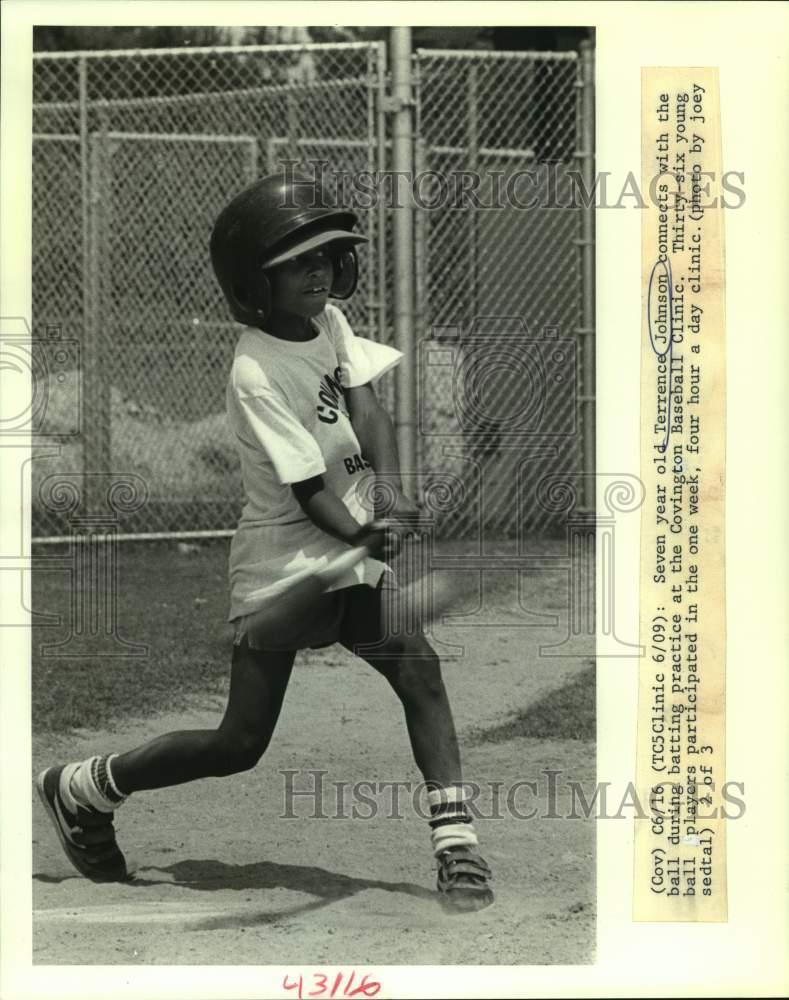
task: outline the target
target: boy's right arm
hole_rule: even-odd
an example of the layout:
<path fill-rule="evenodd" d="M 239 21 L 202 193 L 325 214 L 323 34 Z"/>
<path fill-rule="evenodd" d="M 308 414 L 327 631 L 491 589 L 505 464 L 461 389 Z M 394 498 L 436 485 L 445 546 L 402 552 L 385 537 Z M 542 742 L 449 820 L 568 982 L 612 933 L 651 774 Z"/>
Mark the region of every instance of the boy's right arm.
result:
<path fill-rule="evenodd" d="M 363 545 L 369 546 L 374 556 L 385 560 L 394 556 L 396 543 L 392 534 L 377 521 L 373 524 L 361 525 L 354 519 L 339 496 L 326 486 L 323 476 L 316 476 L 309 479 L 291 484 L 294 495 L 301 508 L 314 524 L 329 535 L 354 546 Z"/>
<path fill-rule="evenodd" d="M 353 517 L 339 496 L 326 486 L 322 471 L 325 465 L 319 445 L 298 419 L 283 396 L 268 380 L 260 367 L 242 355 L 239 374 L 231 375 L 231 386 L 240 410 L 240 421 L 272 464 L 278 482 L 289 484 L 300 507 L 315 525 L 333 537 L 354 546 L 367 545 L 376 557 L 384 560 L 396 554 L 396 542 L 392 533 L 379 523 L 362 526 Z M 307 477 L 293 482 L 294 474 Z"/>

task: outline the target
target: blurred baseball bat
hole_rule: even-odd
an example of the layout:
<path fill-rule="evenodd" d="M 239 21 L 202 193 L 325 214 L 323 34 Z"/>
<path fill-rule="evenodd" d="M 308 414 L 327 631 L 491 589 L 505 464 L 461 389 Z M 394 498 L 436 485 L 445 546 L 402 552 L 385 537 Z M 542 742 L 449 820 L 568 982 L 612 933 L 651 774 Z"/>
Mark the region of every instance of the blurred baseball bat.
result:
<path fill-rule="evenodd" d="M 439 621 L 471 594 L 476 592 L 476 579 L 467 574 L 434 572 L 427 566 L 420 566 L 417 559 L 417 565 L 399 567 L 398 578 L 399 586 L 385 591 L 382 606 L 384 633 L 391 635 L 406 635 L 425 630 L 434 622 Z"/>
<path fill-rule="evenodd" d="M 407 635 L 424 630 L 435 621 L 439 621 L 469 593 L 465 582 L 427 571 L 423 575 L 396 589 L 386 591 L 382 605 L 382 611 L 384 618 L 384 633 L 390 635 Z"/>
<path fill-rule="evenodd" d="M 404 580 L 399 586 L 385 589 L 381 603 L 383 634 L 388 635 L 412 634 L 424 629 L 447 613 L 470 590 L 465 574 L 435 574 L 424 568 L 418 576 L 411 562 L 410 573 L 405 566 Z M 295 627 L 300 629 L 304 616 L 309 614 L 317 599 L 364 559 L 372 555 L 368 546 L 358 546 L 335 558 L 326 567 L 314 571 L 298 579 L 269 600 L 263 608 L 251 615 L 247 626 L 250 632 L 271 637 L 278 642 L 283 634 Z"/>
<path fill-rule="evenodd" d="M 299 625 L 314 605 L 317 599 L 371 553 L 367 546 L 357 546 L 330 561 L 325 567 L 309 573 L 293 582 L 270 599 L 262 609 L 251 614 L 248 623 L 248 632 L 271 637 L 278 641 L 284 629 L 293 628 L 294 624 Z"/>

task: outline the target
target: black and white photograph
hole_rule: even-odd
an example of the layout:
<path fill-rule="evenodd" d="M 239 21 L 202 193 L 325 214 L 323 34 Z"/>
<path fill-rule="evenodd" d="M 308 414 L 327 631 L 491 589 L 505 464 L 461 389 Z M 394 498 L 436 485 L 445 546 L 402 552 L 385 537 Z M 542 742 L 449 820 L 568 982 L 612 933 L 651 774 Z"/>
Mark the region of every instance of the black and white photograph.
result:
<path fill-rule="evenodd" d="M 583 964 L 594 958 L 595 826 L 588 805 L 595 781 L 594 572 L 594 208 L 582 200 L 594 155 L 594 31 L 588 28 L 92 28 L 36 27 L 33 81 L 33 338 L 41 363 L 40 448 L 32 471 L 34 835 L 34 959 L 45 964 L 106 963 L 337 963 L 351 956 L 373 964 Z M 458 918 L 475 924 L 473 953 L 458 933 Z"/>
<path fill-rule="evenodd" d="M 785 872 L 787 743 L 785 449 L 777 442 L 789 397 L 785 242 L 789 5 L 667 0 L 471 3 L 209 0 L 0 0 L 0 462 L 0 994 L 5 1000 L 141 998 L 784 996 L 789 985 Z"/>

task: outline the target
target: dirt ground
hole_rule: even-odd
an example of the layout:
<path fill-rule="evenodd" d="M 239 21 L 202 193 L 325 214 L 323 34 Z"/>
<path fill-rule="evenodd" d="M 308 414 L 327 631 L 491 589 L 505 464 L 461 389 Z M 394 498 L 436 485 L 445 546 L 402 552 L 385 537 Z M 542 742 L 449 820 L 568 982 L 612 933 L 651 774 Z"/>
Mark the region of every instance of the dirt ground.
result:
<path fill-rule="evenodd" d="M 576 964 L 594 961 L 594 820 L 548 818 L 546 770 L 562 771 L 552 812 L 563 816 L 569 806 L 565 780 L 592 782 L 595 772 L 593 741 L 516 739 L 498 744 L 465 739 L 474 730 L 499 723 L 571 682 L 588 661 L 538 655 L 539 643 L 557 640 L 565 614 L 563 585 L 533 578 L 523 596 L 560 617 L 559 631 L 528 626 L 513 613 L 509 625 L 455 624 L 438 627 L 437 638 L 466 646 L 462 658 L 444 661 L 444 674 L 461 739 L 466 779 L 483 785 L 501 781 L 499 818 L 491 818 L 491 793 L 481 795 L 477 831 L 496 878 L 496 905 L 478 914 L 446 916 L 437 902 L 427 824 L 402 796 L 399 819 L 384 808 L 371 819 L 337 817 L 333 782 L 418 781 L 399 705 L 385 682 L 368 667 L 336 648 L 296 666 L 274 742 L 256 769 L 244 774 L 133 796 L 116 815 L 119 843 L 138 869 L 128 884 L 95 885 L 79 877 L 64 857 L 37 798 L 34 802 L 34 962 L 51 964 L 151 964 Z M 35 768 L 97 752 L 122 751 L 170 729 L 215 726 L 223 706 L 222 698 L 205 696 L 186 712 L 132 721 L 111 732 L 82 732 L 76 737 L 41 735 L 33 741 Z M 303 797 L 289 803 L 297 818 L 286 818 L 285 771 L 295 771 L 294 788 L 313 787 L 309 769 L 323 770 L 322 818 L 311 817 L 312 803 Z M 537 781 L 538 797 L 515 799 L 519 811 L 537 808 L 537 818 L 521 819 L 506 807 L 507 791 L 522 781 Z"/>

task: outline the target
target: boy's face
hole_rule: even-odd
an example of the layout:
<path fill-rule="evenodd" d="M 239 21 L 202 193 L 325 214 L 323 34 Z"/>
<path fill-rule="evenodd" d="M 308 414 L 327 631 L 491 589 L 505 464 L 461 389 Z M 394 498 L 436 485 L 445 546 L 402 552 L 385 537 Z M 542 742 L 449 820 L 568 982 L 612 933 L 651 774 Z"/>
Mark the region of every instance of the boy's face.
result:
<path fill-rule="evenodd" d="M 277 266 L 268 272 L 269 279 L 271 283 L 273 307 L 279 311 L 293 314 L 306 318 L 311 318 L 321 313 L 326 305 L 333 278 L 333 269 L 332 256 L 327 248 L 318 248 Z"/>

